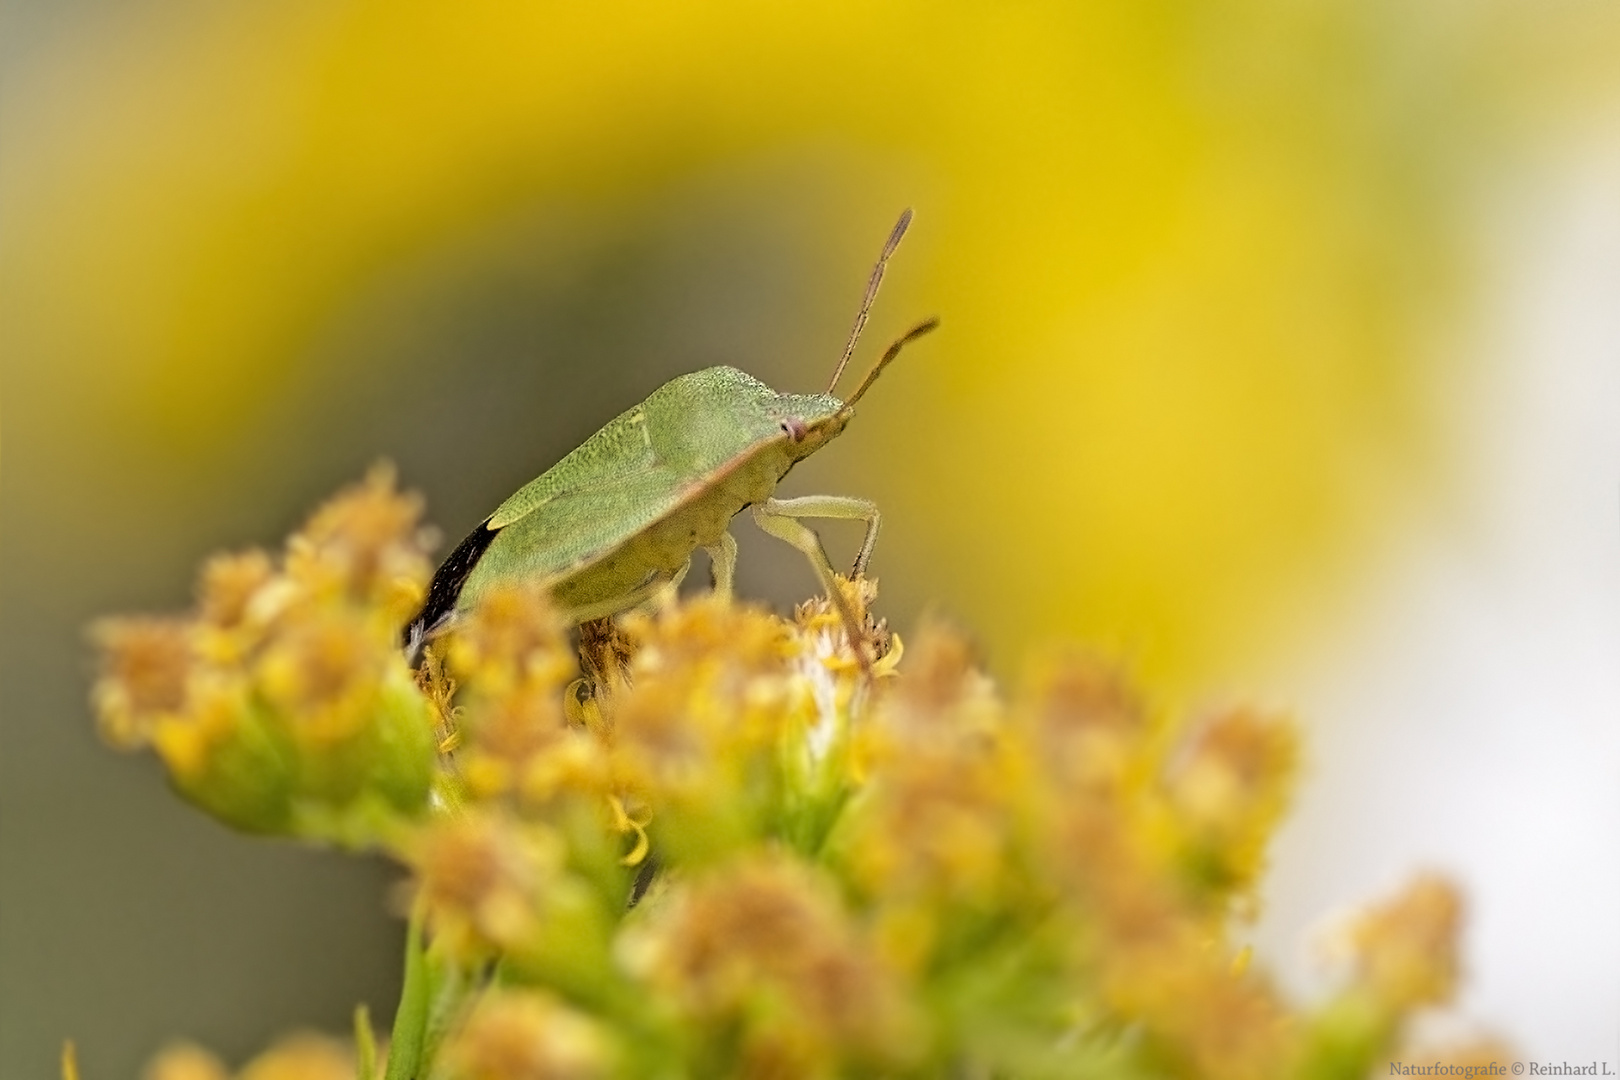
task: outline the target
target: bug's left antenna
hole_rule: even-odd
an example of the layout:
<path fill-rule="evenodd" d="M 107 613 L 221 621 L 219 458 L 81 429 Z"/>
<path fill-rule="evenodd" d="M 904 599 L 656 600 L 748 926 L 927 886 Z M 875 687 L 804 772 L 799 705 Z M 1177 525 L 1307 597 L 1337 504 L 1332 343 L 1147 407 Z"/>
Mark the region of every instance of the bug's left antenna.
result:
<path fill-rule="evenodd" d="M 868 318 L 869 312 L 880 287 L 887 263 L 902 239 L 913 217 L 913 209 L 907 208 L 903 212 L 890 234 L 872 272 L 852 331 L 826 392 L 832 395 L 854 351 Z"/>

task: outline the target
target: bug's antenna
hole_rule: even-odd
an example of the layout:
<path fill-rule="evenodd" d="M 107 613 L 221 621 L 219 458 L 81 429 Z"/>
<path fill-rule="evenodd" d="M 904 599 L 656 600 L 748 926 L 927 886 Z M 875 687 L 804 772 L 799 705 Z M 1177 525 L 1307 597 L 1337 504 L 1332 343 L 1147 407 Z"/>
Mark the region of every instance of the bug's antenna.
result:
<path fill-rule="evenodd" d="M 869 312 L 877 294 L 889 259 L 897 248 L 913 217 L 912 208 L 906 208 L 892 230 L 872 272 L 851 334 L 826 392 L 831 395 L 851 357 L 868 318 Z"/>
<path fill-rule="evenodd" d="M 916 325 L 893 343 L 888 348 L 845 403 L 841 412 L 852 409 L 856 402 L 876 380 L 886 366 L 898 356 L 905 345 L 937 328 L 940 320 L 935 316 L 926 319 Z"/>

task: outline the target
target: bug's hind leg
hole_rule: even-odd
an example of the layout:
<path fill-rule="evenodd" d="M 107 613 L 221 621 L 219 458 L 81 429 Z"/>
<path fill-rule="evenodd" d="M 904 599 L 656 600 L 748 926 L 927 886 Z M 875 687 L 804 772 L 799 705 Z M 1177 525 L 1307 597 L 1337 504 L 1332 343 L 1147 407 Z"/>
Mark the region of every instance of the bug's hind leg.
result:
<path fill-rule="evenodd" d="M 689 558 L 675 573 L 661 583 L 644 602 L 652 612 L 660 611 L 677 601 L 679 587 L 690 569 L 691 563 Z"/>
<path fill-rule="evenodd" d="M 661 573 L 626 593 L 611 599 L 567 609 L 566 616 L 575 624 L 618 614 L 651 601 L 667 604 L 673 597 L 689 566 L 689 561 L 673 574 Z"/>
<path fill-rule="evenodd" d="M 715 596 L 723 600 L 729 600 L 732 592 L 737 554 L 737 543 L 727 530 L 721 533 L 720 539 L 716 544 L 703 547 L 709 557 L 713 578 L 713 589 Z"/>

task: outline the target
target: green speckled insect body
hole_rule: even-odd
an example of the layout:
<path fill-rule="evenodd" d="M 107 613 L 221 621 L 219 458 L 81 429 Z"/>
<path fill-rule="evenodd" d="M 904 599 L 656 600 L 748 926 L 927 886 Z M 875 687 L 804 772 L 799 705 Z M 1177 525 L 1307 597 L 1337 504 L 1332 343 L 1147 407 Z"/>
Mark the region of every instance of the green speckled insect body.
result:
<path fill-rule="evenodd" d="M 736 368 L 714 367 L 678 377 L 655 390 L 645 401 L 615 418 L 552 467 L 511 496 L 459 544 L 434 575 L 423 608 L 405 629 L 405 645 L 414 658 L 426 640 L 449 627 L 493 588 L 521 581 L 544 583 L 559 608 L 575 623 L 602 617 L 643 603 L 680 580 L 695 549 L 702 546 L 711 557 L 717 591 L 730 593 L 737 547 L 727 530 L 732 517 L 750 506 L 758 526 L 803 551 L 840 610 L 831 567 L 815 533 L 799 521 L 804 517 L 864 520 L 867 530 L 852 572 L 863 574 L 875 541 L 881 516 L 870 500 L 831 495 L 776 500 L 773 490 L 792 466 L 840 434 L 853 416 L 855 403 L 906 343 L 936 327 L 937 319 L 920 323 L 891 346 L 846 401 L 832 394 L 858 339 L 888 261 L 911 219 L 908 210 L 896 225 L 874 269 L 846 350 L 825 394 L 781 394 Z"/>

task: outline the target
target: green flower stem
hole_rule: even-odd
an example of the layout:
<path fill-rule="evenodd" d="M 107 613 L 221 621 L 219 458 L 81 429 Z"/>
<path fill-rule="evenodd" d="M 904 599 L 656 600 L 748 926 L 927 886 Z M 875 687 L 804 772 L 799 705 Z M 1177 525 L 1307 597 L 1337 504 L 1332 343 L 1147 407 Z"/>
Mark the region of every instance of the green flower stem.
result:
<path fill-rule="evenodd" d="M 403 987 L 392 1030 L 385 1080 L 414 1080 L 421 1075 L 436 978 L 435 965 L 426 954 L 423 938 L 424 905 L 418 901 L 413 907 L 407 933 Z"/>

